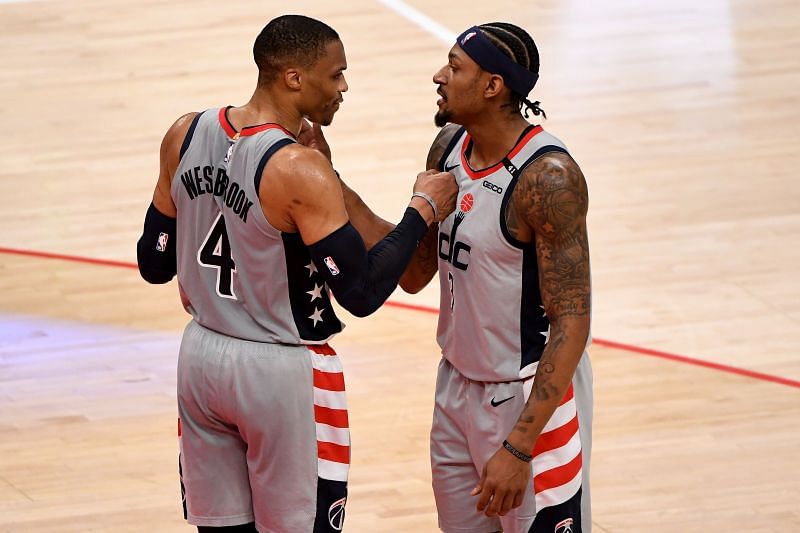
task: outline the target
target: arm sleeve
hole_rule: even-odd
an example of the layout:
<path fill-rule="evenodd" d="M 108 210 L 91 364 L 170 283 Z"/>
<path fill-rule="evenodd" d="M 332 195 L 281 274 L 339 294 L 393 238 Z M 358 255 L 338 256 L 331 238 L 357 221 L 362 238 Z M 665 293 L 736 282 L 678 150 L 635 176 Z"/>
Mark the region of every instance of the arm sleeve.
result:
<path fill-rule="evenodd" d="M 145 219 L 143 233 L 137 243 L 137 261 L 140 273 L 143 279 L 152 284 L 161 284 L 169 282 L 177 272 L 177 262 L 175 238 L 176 234 L 176 219 L 163 214 L 151 203 L 147 211 Z"/>
<path fill-rule="evenodd" d="M 312 259 L 340 304 L 351 313 L 360 317 L 366 316 L 378 309 L 395 289 L 419 242 L 424 236 L 428 228 L 421 215 L 414 208 L 408 208 L 399 224 L 384 238 L 371 249 L 367 251 L 360 236 L 350 222 L 309 247 Z"/>

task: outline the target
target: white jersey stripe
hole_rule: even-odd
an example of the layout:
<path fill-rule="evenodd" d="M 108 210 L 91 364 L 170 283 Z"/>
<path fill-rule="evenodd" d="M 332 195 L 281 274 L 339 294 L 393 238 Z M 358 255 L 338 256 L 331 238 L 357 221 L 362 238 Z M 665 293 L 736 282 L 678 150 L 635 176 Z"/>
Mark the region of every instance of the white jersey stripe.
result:
<path fill-rule="evenodd" d="M 582 469 L 579 469 L 574 478 L 564 484 L 535 494 L 536 508 L 540 510 L 549 507 L 555 506 L 568 500 L 581 488 L 582 474 Z"/>
<path fill-rule="evenodd" d="M 350 446 L 351 442 L 350 441 L 349 429 L 345 428 L 338 428 L 322 423 L 316 423 L 316 433 L 318 441 L 334 443 L 343 446 Z"/>
<path fill-rule="evenodd" d="M 335 355 L 323 355 L 312 352 L 311 354 L 312 358 L 312 366 L 319 371 L 333 373 L 342 373 L 343 369 L 340 358 Z"/>
<path fill-rule="evenodd" d="M 541 453 L 535 457 L 532 462 L 532 468 L 534 476 L 540 473 L 566 464 L 573 460 L 577 455 L 581 453 L 581 444 L 579 432 L 576 432 L 565 445 L 558 448 Z"/>
<path fill-rule="evenodd" d="M 318 475 L 320 478 L 328 480 L 346 482 L 348 479 L 349 465 L 342 463 L 334 462 L 323 459 L 318 459 Z"/>
<path fill-rule="evenodd" d="M 316 405 L 333 409 L 347 410 L 346 392 L 342 391 L 330 391 L 314 387 L 314 403 Z"/>
<path fill-rule="evenodd" d="M 543 429 L 541 433 L 547 433 L 563 426 L 573 420 L 577 414 L 574 396 L 572 399 L 558 407 L 555 411 L 552 416 Z"/>

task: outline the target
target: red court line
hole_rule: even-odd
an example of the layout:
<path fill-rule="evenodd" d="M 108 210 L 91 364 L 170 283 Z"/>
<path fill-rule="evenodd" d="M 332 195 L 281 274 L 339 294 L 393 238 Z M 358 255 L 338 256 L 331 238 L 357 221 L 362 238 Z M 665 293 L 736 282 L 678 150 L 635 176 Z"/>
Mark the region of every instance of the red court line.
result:
<path fill-rule="evenodd" d="M 723 372 L 759 380 L 797 388 L 800 388 L 800 381 L 732 366 L 703 360 L 686 356 L 597 338 L 593 338 L 593 343 L 603 346 L 630 352 L 711 369 Z M 133 263 L 118 261 L 28 250 L 0 247 L 0 254 L 9 254 L 40 258 L 53 259 L 96 265 L 138 269 L 137 265 Z M 432 307 L 393 301 L 387 301 L 385 305 L 410 310 L 434 314 L 438 314 L 438 309 Z"/>
<path fill-rule="evenodd" d="M 99 259 L 46 252 L 16 249 L 0 247 L 0 254 L 9 254 L 51 259 L 56 259 L 74 262 L 105 266 L 121 267 L 138 269 L 137 265 L 132 263 L 112 260 Z"/>
<path fill-rule="evenodd" d="M 643 355 L 651 356 L 702 367 L 760 380 L 797 388 L 800 388 L 800 381 L 732 366 L 693 358 L 686 356 L 630 345 L 609 340 L 593 339 L 593 342 L 599 345 L 637 353 Z"/>

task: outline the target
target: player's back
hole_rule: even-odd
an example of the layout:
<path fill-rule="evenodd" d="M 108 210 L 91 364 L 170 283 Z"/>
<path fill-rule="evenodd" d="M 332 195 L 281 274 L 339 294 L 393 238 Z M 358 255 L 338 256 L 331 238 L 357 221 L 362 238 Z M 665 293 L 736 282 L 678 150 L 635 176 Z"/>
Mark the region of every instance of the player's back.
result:
<path fill-rule="evenodd" d="M 262 225 L 265 220 L 253 184 L 245 185 L 243 180 L 229 178 L 227 157 L 240 136 L 227 119 L 227 108 L 206 110 L 195 117 L 181 148 L 179 164 L 172 182 L 171 193 L 177 209 L 177 229 L 178 281 L 184 307 L 198 323 L 207 328 L 229 336 L 253 341 L 292 344 L 322 343 L 343 327 L 333 313 L 323 281 L 306 268 L 308 253 L 299 236 L 272 231 L 264 235 Z M 260 131 L 257 127 L 243 130 L 241 141 L 250 133 Z M 281 137 L 288 137 L 281 129 Z M 231 229 L 236 233 L 229 238 Z"/>
<path fill-rule="evenodd" d="M 324 280 L 311 260 L 310 253 L 298 233 L 283 232 L 273 227 L 265 217 L 259 198 L 260 183 L 263 172 L 269 161 L 280 149 L 295 142 L 293 135 L 278 125 L 269 123 L 245 128 L 240 132 L 235 131 L 223 111 L 219 117 L 220 123 L 236 140 L 224 164 L 228 172 L 229 182 L 225 195 L 219 198 L 227 231 L 231 253 L 235 263 L 230 288 L 232 297 L 239 301 L 262 332 L 269 331 L 269 339 L 262 337 L 252 339 L 293 344 L 323 344 L 344 328 L 333 309 Z"/>

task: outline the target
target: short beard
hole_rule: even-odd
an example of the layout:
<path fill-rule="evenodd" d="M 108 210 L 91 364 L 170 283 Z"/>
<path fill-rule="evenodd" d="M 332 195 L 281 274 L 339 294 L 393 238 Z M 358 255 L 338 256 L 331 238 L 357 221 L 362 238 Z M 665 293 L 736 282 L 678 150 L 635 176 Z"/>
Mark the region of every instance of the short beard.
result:
<path fill-rule="evenodd" d="M 438 111 L 434 118 L 434 122 L 437 127 L 441 128 L 451 121 L 451 114 L 446 111 Z"/>

